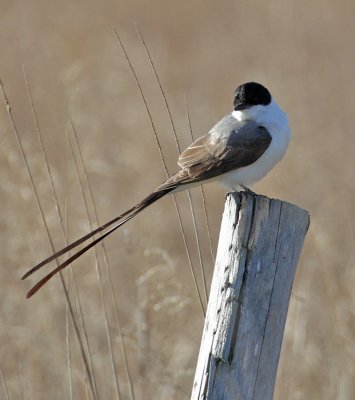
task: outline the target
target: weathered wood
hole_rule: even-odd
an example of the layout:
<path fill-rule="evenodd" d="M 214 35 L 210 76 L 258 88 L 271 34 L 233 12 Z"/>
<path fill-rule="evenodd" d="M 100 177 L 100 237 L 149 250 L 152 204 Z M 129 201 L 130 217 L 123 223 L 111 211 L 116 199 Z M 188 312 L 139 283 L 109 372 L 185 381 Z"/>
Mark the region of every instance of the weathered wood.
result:
<path fill-rule="evenodd" d="M 308 212 L 288 203 L 242 192 L 229 194 L 227 198 L 222 223 L 213 279 L 191 399 L 226 400 L 272 400 L 275 380 L 292 285 L 298 259 L 309 224 Z"/>

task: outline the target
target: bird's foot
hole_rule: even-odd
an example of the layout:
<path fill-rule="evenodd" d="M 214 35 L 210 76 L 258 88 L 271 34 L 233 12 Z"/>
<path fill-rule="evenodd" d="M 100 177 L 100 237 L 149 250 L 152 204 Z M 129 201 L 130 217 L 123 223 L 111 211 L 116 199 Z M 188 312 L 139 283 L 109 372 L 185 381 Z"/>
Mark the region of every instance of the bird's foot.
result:
<path fill-rule="evenodd" d="M 239 186 L 248 194 L 253 196 L 257 196 L 257 193 L 254 192 L 246 186 L 241 184 Z"/>
<path fill-rule="evenodd" d="M 233 188 L 231 191 L 226 193 L 225 198 L 226 200 L 228 196 L 228 195 L 233 193 L 237 194 L 241 193 L 240 187 L 245 193 L 246 193 L 252 196 L 257 196 L 257 193 L 254 192 L 246 186 L 241 184 L 239 184 L 238 187 Z"/>

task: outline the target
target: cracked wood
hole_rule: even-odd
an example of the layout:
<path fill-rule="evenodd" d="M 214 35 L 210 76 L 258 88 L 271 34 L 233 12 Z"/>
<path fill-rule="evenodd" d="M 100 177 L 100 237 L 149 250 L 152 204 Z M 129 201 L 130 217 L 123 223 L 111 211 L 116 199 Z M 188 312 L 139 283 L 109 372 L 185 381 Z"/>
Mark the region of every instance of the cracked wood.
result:
<path fill-rule="evenodd" d="M 229 194 L 227 198 L 221 228 L 215 268 L 191 399 L 196 400 L 272 400 L 277 368 L 293 279 L 305 236 L 309 225 L 309 217 L 308 212 L 288 203 L 242 192 Z"/>

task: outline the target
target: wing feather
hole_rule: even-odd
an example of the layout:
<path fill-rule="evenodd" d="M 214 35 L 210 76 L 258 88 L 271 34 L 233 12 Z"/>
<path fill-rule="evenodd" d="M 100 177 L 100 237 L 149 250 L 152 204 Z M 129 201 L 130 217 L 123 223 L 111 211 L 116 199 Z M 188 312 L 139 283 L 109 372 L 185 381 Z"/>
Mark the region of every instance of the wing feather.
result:
<path fill-rule="evenodd" d="M 232 116 L 228 115 L 219 122 L 208 134 L 203 136 L 190 145 L 179 157 L 178 164 L 182 169 L 157 188 L 159 189 L 172 187 L 210 179 L 232 170 L 247 166 L 255 162 L 265 151 L 270 145 L 272 138 L 270 134 L 265 127 L 258 125 L 253 121 L 246 121 L 240 122 L 235 120 Z"/>
<path fill-rule="evenodd" d="M 211 134 L 206 134 L 208 135 L 203 136 L 190 145 L 187 149 L 183 151 L 178 160 L 178 165 L 182 168 L 188 168 L 196 164 L 197 164 L 209 161 L 213 157 L 213 153 L 208 150 L 211 145 Z"/>

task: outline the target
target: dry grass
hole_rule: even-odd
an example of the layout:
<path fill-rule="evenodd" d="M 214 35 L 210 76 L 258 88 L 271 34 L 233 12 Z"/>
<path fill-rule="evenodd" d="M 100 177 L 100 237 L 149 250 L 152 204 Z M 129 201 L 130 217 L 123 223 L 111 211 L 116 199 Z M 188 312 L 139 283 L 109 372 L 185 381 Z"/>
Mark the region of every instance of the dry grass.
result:
<path fill-rule="evenodd" d="M 65 245 L 21 69 L 25 63 L 33 100 L 62 211 L 67 203 L 69 241 L 88 231 L 89 225 L 66 135 L 70 115 L 75 124 L 99 219 L 102 223 L 137 202 L 165 178 L 151 126 L 130 70 L 110 27 L 117 27 L 142 84 L 170 171 L 175 171 L 177 153 L 169 119 L 154 76 L 133 23 L 137 22 L 150 50 L 167 97 L 182 148 L 192 141 L 183 98 L 186 93 L 194 136 L 203 134 L 230 109 L 233 89 L 242 81 L 257 80 L 268 86 L 289 115 L 294 137 L 286 159 L 254 190 L 289 201 L 310 210 L 312 220 L 293 289 L 275 395 L 275 399 L 351 399 L 355 397 L 355 322 L 354 221 L 355 215 L 353 164 L 355 146 L 353 122 L 354 98 L 354 3 L 347 0 L 337 3 L 317 0 L 306 4 L 294 1 L 246 2 L 172 2 L 65 1 L 55 3 L 37 0 L 2 2 L 0 20 L 2 30 L 0 72 L 56 249 Z M 123 359 L 119 330 L 122 334 L 136 399 L 187 399 L 190 394 L 203 320 L 172 199 L 165 198 L 105 241 L 112 280 L 103 267 L 101 275 L 110 338 L 108 342 L 93 252 L 73 266 L 86 328 L 99 399 L 116 398 L 110 346 L 118 373 L 118 391 L 123 399 L 132 399 Z M 0 106 L 0 189 L 1 212 L 0 295 L 0 398 L 56 399 L 92 398 L 72 323 L 66 324 L 66 305 L 58 278 L 27 302 L 24 296 L 31 283 L 18 279 L 26 270 L 51 252 L 43 225 L 2 96 Z M 201 243 L 201 254 L 209 283 L 213 267 L 200 190 L 192 192 Z M 224 197 L 221 188 L 213 185 L 204 187 L 213 241 L 216 247 Z M 203 289 L 188 198 L 183 193 L 177 197 L 201 293 Z M 117 327 L 109 281 L 113 287 L 121 327 Z M 69 287 L 76 314 L 78 309 L 71 278 Z M 90 215 L 94 218 L 88 187 L 84 184 Z M 70 376 L 69 380 L 67 341 L 70 345 Z M 99 248 L 98 260 L 105 260 Z"/>

